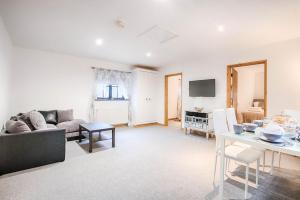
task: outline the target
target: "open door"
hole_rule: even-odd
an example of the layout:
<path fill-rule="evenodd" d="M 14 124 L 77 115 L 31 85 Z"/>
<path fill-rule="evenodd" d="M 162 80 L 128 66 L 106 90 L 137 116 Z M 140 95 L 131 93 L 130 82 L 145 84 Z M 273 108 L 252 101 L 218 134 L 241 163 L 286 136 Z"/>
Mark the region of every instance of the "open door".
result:
<path fill-rule="evenodd" d="M 232 107 L 236 108 L 235 109 L 235 111 L 237 111 L 238 105 L 238 74 L 237 69 L 236 71 L 233 67 L 232 72 Z"/>
<path fill-rule="evenodd" d="M 268 100 L 267 85 L 267 60 L 261 60 L 257 61 L 254 61 L 250 62 L 242 63 L 227 65 L 227 96 L 226 101 L 227 107 L 234 107 L 237 112 L 238 108 L 242 106 L 241 102 L 238 103 L 239 100 L 238 95 L 242 95 L 240 94 L 242 93 L 238 94 L 238 88 L 240 91 L 244 91 L 242 86 L 238 87 L 238 74 L 241 75 L 240 71 L 242 67 L 244 69 L 248 67 L 256 67 L 257 69 L 257 65 L 262 65 L 264 74 L 260 77 L 263 79 L 258 82 L 263 82 L 263 91 L 259 92 L 259 96 L 263 96 L 258 98 L 253 96 L 251 101 L 252 103 L 250 107 L 261 107 L 263 110 L 263 116 L 267 116 L 267 104 Z M 255 106 L 253 102 L 262 104 L 263 105 Z M 256 115 L 261 114 L 256 112 L 249 111 L 245 111 L 245 112 L 256 113 Z M 242 80 L 240 76 L 240 81 Z"/>

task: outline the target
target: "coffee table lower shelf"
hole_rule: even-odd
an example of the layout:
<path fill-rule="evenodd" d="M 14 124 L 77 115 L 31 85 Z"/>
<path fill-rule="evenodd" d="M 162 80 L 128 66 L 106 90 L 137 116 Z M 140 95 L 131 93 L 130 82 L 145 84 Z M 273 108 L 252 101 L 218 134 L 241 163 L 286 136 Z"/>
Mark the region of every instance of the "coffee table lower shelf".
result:
<path fill-rule="evenodd" d="M 82 140 L 82 132 L 85 131 L 88 133 L 89 141 L 89 151 L 91 154 L 92 150 L 93 138 L 93 133 L 96 133 L 101 134 L 101 132 L 106 131 L 112 131 L 112 146 L 114 149 L 115 145 L 115 127 L 109 124 L 105 123 L 100 123 L 96 122 L 98 123 L 92 123 L 80 124 L 79 127 L 79 142 L 83 141 Z"/>

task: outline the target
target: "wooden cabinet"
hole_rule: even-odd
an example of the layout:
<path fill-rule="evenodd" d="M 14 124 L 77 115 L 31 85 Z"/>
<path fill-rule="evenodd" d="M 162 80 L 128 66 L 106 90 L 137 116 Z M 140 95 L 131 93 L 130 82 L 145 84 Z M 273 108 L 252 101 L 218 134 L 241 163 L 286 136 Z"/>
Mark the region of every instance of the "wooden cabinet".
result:
<path fill-rule="evenodd" d="M 159 82 L 158 73 L 154 71 L 147 70 L 141 69 L 135 69 L 133 73 L 133 84 L 132 103 L 132 107 L 133 125 L 137 125 L 157 122 L 156 112 L 157 104 L 157 93 L 156 91 L 158 87 Z"/>

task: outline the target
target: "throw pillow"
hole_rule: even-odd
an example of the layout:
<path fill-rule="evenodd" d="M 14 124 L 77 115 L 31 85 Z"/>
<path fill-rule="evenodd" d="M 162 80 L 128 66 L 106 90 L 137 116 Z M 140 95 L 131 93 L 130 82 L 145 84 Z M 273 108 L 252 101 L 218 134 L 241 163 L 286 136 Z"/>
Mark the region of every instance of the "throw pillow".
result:
<path fill-rule="evenodd" d="M 23 113 L 20 115 L 18 115 L 18 120 L 20 120 L 26 123 L 27 125 L 32 131 L 36 129 L 35 128 L 31 122 L 29 115 L 30 112 L 26 112 L 28 113 Z"/>
<path fill-rule="evenodd" d="M 57 112 L 56 110 L 51 110 L 49 111 L 39 111 L 43 116 L 45 119 L 45 120 L 48 124 L 52 124 L 56 125 L 58 123 Z"/>
<path fill-rule="evenodd" d="M 25 122 L 19 120 L 17 121 L 10 120 L 6 122 L 6 131 L 9 133 L 18 133 L 27 132 L 31 132 L 30 128 L 29 128 Z"/>
<path fill-rule="evenodd" d="M 58 117 L 58 123 L 69 121 L 72 121 L 74 119 L 73 114 L 73 110 L 71 109 L 67 110 L 59 110 L 57 111 Z"/>
<path fill-rule="evenodd" d="M 47 125 L 45 120 L 43 116 L 40 112 L 36 111 L 31 111 L 29 114 L 30 120 L 32 124 L 35 128 L 35 129 L 39 130 L 43 129 L 47 129 Z"/>

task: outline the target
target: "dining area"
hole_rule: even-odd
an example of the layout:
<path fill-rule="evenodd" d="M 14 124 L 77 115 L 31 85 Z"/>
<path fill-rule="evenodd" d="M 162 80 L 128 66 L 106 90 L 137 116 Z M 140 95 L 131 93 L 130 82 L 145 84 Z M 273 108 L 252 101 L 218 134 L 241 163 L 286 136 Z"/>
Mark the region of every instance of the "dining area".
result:
<path fill-rule="evenodd" d="M 244 187 L 244 192 L 243 199 L 264 199 L 262 198 L 252 198 L 257 191 L 268 193 L 270 191 L 261 191 L 272 186 L 272 178 L 279 180 L 274 174 L 274 169 L 281 169 L 282 165 L 282 160 L 285 160 L 283 164 L 286 165 L 286 158 L 300 159 L 300 111 L 292 110 L 284 110 L 281 114 L 273 116 L 268 116 L 261 120 L 255 120 L 250 123 L 237 124 L 236 112 L 234 108 L 228 108 L 226 109 L 217 109 L 213 111 L 213 121 L 214 133 L 216 137 L 216 149 L 214 167 L 214 186 L 218 188 L 217 199 L 229 199 L 226 195 L 226 185 L 233 176 L 231 175 L 242 165 L 242 170 L 240 182 Z M 294 187 L 292 196 L 300 193 L 300 188 Z M 297 197 L 285 197 L 282 195 L 279 199 L 297 199 Z M 281 184 L 287 184 L 283 180 Z M 271 181 L 264 181 L 269 178 Z M 236 168 L 232 170 L 232 165 Z M 300 164 L 299 167 L 295 167 L 300 170 Z M 251 188 L 251 194 L 248 192 Z M 296 181 L 299 182 L 298 178 Z"/>

